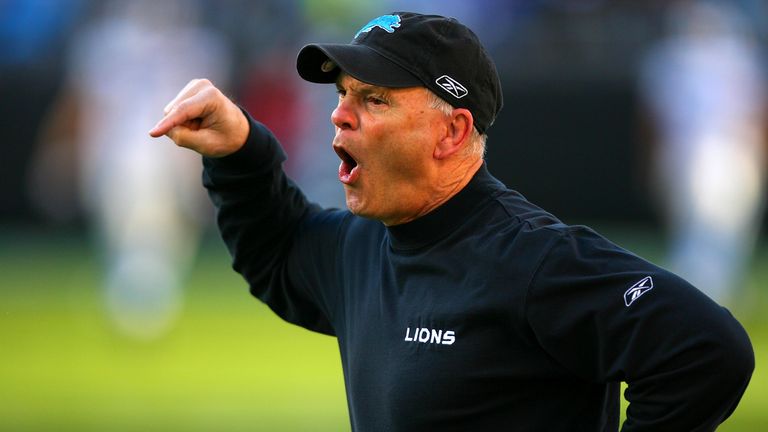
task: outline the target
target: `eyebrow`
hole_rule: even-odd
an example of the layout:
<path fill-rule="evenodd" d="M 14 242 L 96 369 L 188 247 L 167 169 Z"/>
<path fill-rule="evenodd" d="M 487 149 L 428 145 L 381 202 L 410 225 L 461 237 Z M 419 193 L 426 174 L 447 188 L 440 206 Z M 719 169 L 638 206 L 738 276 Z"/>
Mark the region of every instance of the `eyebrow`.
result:
<path fill-rule="evenodd" d="M 354 83 L 354 87 L 351 91 L 363 94 L 370 94 L 372 93 L 379 94 L 386 97 L 390 96 L 391 92 L 391 89 L 381 86 L 370 84 L 358 80 Z M 350 92 L 350 86 L 344 87 L 342 84 L 342 78 L 349 75 L 341 73 L 337 79 L 335 83 L 337 90 L 346 90 Z"/>

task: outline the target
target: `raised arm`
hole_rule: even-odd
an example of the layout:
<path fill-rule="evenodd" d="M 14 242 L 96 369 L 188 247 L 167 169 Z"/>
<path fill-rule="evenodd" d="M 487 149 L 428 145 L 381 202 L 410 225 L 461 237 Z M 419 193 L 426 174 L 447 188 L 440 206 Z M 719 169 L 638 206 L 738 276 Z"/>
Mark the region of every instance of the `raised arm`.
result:
<path fill-rule="evenodd" d="M 192 80 L 165 109 L 165 115 L 149 134 L 155 138 L 166 134 L 179 146 L 189 148 L 203 155 L 203 182 L 217 211 L 217 221 L 221 235 L 233 259 L 233 267 L 248 282 L 251 293 L 266 303 L 280 316 L 288 321 L 314 331 L 330 334 L 335 333 L 331 323 L 336 254 L 334 247 L 343 216 L 339 212 L 323 211 L 318 206 L 309 204 L 301 191 L 283 172 L 282 164 L 286 158 L 281 146 L 266 127 L 250 118 L 207 80 Z"/>

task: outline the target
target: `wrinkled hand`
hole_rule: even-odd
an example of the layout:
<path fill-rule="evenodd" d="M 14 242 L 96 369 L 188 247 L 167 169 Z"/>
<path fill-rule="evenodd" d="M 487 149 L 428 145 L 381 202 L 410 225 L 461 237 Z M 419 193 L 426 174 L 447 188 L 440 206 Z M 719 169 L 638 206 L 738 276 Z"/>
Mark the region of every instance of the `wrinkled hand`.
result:
<path fill-rule="evenodd" d="M 206 157 L 222 157 L 238 151 L 246 141 L 249 131 L 248 121 L 238 106 L 236 105 L 209 81 L 205 79 L 196 79 L 189 82 L 164 109 L 164 116 L 149 132 L 150 136 L 157 138 L 165 134 L 179 146 L 191 149 Z"/>

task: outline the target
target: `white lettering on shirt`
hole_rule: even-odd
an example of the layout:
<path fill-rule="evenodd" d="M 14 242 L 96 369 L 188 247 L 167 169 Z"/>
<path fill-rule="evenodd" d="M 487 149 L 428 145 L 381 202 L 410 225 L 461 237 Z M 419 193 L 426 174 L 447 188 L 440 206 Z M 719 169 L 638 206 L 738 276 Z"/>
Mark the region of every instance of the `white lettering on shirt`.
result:
<path fill-rule="evenodd" d="M 448 345 L 452 345 L 456 339 L 454 330 L 431 329 L 425 328 L 415 328 L 412 333 L 411 327 L 407 327 L 404 341 L 411 342 Z"/>

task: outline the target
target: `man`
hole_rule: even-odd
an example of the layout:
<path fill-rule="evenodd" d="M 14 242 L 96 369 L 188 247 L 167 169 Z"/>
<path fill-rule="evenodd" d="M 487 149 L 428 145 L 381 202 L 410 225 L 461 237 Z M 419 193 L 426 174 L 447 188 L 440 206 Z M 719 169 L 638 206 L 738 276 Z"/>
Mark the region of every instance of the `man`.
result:
<path fill-rule="evenodd" d="M 339 172 L 349 211 L 324 210 L 310 203 L 280 169 L 284 156 L 273 136 L 205 80 L 192 81 L 166 108 L 166 115 L 149 133 L 155 137 L 163 135 L 204 155 L 204 182 L 218 210 L 219 227 L 238 270 L 248 282 L 252 292 L 288 322 L 338 337 L 352 426 L 354 431 L 616 431 L 619 426 L 619 382 L 627 381 L 629 406 L 623 431 L 711 431 L 735 409 L 753 371 L 754 359 L 748 337 L 734 317 L 683 280 L 610 243 L 586 227 L 567 226 L 491 177 L 483 161 L 485 134 L 503 104 L 496 69 L 474 34 L 454 19 L 399 12 L 374 19 L 358 31 L 350 45 L 314 44 L 301 49 L 297 64 L 300 75 L 311 82 L 336 82 L 340 100 L 330 119 L 337 130 L 332 146 L 341 159 Z"/>

